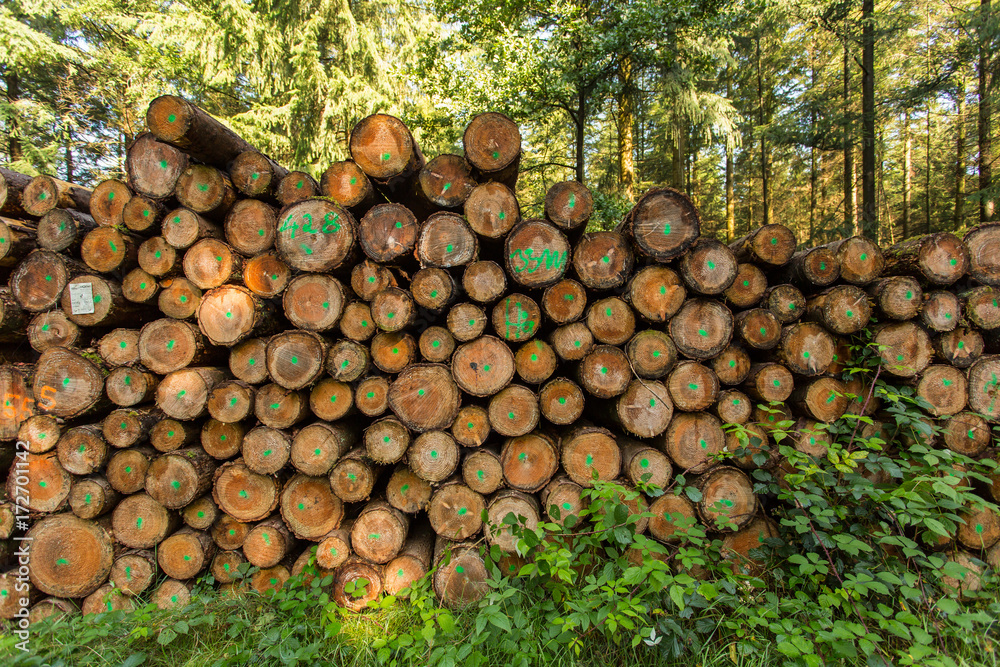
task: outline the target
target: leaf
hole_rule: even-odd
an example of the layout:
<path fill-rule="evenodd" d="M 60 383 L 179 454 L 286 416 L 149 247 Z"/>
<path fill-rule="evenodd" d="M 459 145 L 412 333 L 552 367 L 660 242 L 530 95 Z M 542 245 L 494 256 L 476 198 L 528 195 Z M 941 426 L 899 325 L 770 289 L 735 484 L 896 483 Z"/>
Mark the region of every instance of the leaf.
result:
<path fill-rule="evenodd" d="M 687 486 L 684 490 L 687 496 L 691 501 L 696 503 L 702 501 L 703 495 L 701 491 L 695 487 L 691 486 Z"/>
<path fill-rule="evenodd" d="M 163 628 L 157 638 L 157 642 L 161 645 L 167 645 L 173 641 L 178 635 L 173 629 L 169 628 Z"/>

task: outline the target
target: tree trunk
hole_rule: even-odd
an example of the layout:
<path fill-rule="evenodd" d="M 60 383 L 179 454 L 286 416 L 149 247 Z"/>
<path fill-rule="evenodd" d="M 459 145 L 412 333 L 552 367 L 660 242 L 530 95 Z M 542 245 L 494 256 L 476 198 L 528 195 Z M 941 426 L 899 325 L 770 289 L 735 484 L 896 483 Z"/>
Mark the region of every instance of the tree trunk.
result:
<path fill-rule="evenodd" d="M 862 132 L 863 136 L 862 151 L 862 233 L 872 239 L 878 239 L 878 208 L 876 196 L 876 154 L 875 117 L 875 70 L 874 53 L 875 49 L 874 0 L 863 0 L 862 5 L 863 39 L 862 71 Z"/>
<path fill-rule="evenodd" d="M 902 237 L 905 241 L 910 235 L 913 167 L 912 162 L 912 136 L 910 132 L 910 114 L 908 109 L 904 115 L 904 125 L 903 129 L 904 139 L 903 180 L 902 229 Z"/>
<path fill-rule="evenodd" d="M 843 46 L 843 111 L 844 115 L 843 126 L 844 178 L 844 227 L 847 233 L 853 233 L 855 229 L 854 174 L 853 149 L 853 141 L 851 129 L 850 92 L 850 60 L 849 43 L 845 34 Z"/>
<path fill-rule="evenodd" d="M 964 114 L 965 92 L 965 80 L 963 76 L 959 82 L 959 88 L 956 101 L 956 147 L 955 170 L 955 193 L 953 223 L 953 229 L 957 230 L 963 226 L 966 183 L 965 146 L 965 121 Z"/>
<path fill-rule="evenodd" d="M 992 186 L 992 84 L 992 66 L 991 61 L 992 39 L 992 28 L 990 28 L 991 10 L 991 0 L 980 0 L 980 9 L 978 43 L 979 50 L 978 73 L 978 161 L 980 200 L 979 207 L 979 224 L 992 221 L 994 214 L 994 197 L 987 192 Z"/>
<path fill-rule="evenodd" d="M 634 134 L 635 113 L 634 106 L 633 64 L 631 56 L 625 56 L 619 66 L 619 72 L 621 89 L 619 103 L 618 135 L 619 181 L 622 193 L 629 202 L 633 202 L 635 197 Z"/>

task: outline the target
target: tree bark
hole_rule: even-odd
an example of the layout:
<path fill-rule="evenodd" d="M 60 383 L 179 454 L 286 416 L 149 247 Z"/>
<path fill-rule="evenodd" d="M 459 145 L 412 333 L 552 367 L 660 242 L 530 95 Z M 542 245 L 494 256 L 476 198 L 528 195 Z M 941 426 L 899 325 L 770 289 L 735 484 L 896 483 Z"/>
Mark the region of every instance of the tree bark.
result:
<path fill-rule="evenodd" d="M 862 7 L 863 36 L 862 73 L 862 132 L 863 136 L 862 153 L 862 233 L 872 239 L 878 239 L 878 209 L 876 197 L 876 157 L 875 134 L 875 71 L 874 52 L 875 48 L 874 9 L 874 0 L 863 0 Z"/>

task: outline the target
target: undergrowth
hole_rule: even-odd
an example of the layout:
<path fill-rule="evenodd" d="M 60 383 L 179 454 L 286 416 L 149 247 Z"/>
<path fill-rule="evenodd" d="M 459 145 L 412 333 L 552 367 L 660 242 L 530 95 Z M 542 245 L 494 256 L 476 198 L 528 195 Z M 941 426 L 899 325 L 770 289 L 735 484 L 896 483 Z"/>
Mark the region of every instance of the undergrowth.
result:
<path fill-rule="evenodd" d="M 792 424 L 775 406 L 772 439 L 787 463 L 780 468 L 752 472 L 754 487 L 774 522 L 774 537 L 764 538 L 745 561 L 724 550 L 718 526 L 705 527 L 676 515 L 678 542 L 664 545 L 636 532 L 636 524 L 650 513 L 630 513 L 627 503 L 637 492 L 599 481 L 586 491 L 581 514 L 527 528 L 523 519 L 509 514 L 502 529 L 514 532 L 521 561 L 514 573 L 500 571 L 499 562 L 510 563 L 496 547 L 480 546 L 491 574 L 487 596 L 467 610 L 450 610 L 438 606 L 427 577 L 398 597 L 384 597 L 363 614 L 350 614 L 329 597 L 330 578 L 293 579 L 279 592 L 268 595 L 214 592 L 210 575 L 199 581 L 186 608 L 167 612 L 148 604 L 129 614 L 119 612 L 46 621 L 34 627 L 31 654 L 17 653 L 11 636 L 0 636 L 0 651 L 18 665 L 150 664 L 155 665 L 332 664 L 536 665 L 540 664 L 637 665 L 996 665 L 993 647 L 1000 604 L 996 577 L 977 553 L 970 571 L 937 545 L 954 534 L 967 509 L 990 504 L 982 500 L 997 463 L 993 459 L 974 460 L 935 445 L 940 425 L 928 419 L 927 406 L 910 388 L 891 385 L 879 376 L 876 350 L 860 344 L 848 375 L 865 379 L 866 395 L 854 397 L 860 406 L 881 402 L 878 420 L 851 414 L 816 431 L 827 446 L 825 456 L 806 456 L 791 445 Z M 680 474 L 667 490 L 640 485 L 650 498 L 669 492 L 702 500 L 690 475 Z M 729 425 L 747 446 L 754 435 L 741 426 Z"/>

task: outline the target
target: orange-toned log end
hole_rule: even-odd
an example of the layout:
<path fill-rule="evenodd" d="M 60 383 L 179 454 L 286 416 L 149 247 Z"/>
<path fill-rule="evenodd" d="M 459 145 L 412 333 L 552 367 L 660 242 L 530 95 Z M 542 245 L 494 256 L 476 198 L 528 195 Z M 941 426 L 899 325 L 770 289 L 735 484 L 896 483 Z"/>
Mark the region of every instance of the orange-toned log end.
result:
<path fill-rule="evenodd" d="M 957 453 L 972 457 L 982 454 L 991 442 L 991 436 L 989 423 L 979 415 L 969 412 L 964 412 L 953 416 L 945 423 L 943 437 L 946 446 Z"/>
<path fill-rule="evenodd" d="M 365 174 L 353 160 L 347 160 L 334 163 L 323 173 L 320 184 L 322 194 L 333 199 L 342 207 L 352 209 L 361 206 L 366 202 L 374 199 L 374 189 L 370 181 Z"/>
<path fill-rule="evenodd" d="M 109 584 L 105 584 L 84 599 L 81 605 L 81 611 L 84 615 L 105 613 L 115 611 L 132 611 L 135 607 L 133 600 L 114 588 Z"/>
<path fill-rule="evenodd" d="M 493 429 L 500 435 L 511 437 L 524 435 L 533 430 L 539 424 L 540 412 L 537 398 L 532 391 L 522 385 L 511 385 L 497 393 L 490 401 L 488 409 L 489 419 Z"/>
<path fill-rule="evenodd" d="M 607 345 L 597 345 L 590 350 L 580 363 L 577 369 L 577 379 L 583 389 L 588 393 L 598 398 L 612 398 L 624 393 L 633 376 L 626 354 L 619 348 Z"/>
<path fill-rule="evenodd" d="M 585 402 L 584 394 L 579 385 L 566 378 L 555 378 L 544 385 L 539 392 L 539 406 L 542 416 L 554 424 L 564 426 L 574 423 L 583 413 Z"/>
<path fill-rule="evenodd" d="M 90 213 L 101 226 L 113 226 L 122 224 L 122 214 L 125 206 L 131 198 L 132 194 L 131 190 L 124 182 L 110 178 L 98 184 L 92 192 L 90 204 Z"/>
<path fill-rule="evenodd" d="M 653 515 L 649 521 L 648 529 L 653 538 L 661 542 L 668 543 L 679 542 L 688 531 L 699 523 L 694 505 L 683 495 L 672 495 L 668 493 L 659 497 L 650 505 L 649 510 Z"/>
<path fill-rule="evenodd" d="M 399 258 L 412 254 L 415 247 L 419 228 L 417 218 L 407 207 L 397 203 L 386 203 L 374 206 L 359 220 L 359 237 L 361 246 L 366 255 L 373 260 L 382 263 L 388 263 Z"/>
<path fill-rule="evenodd" d="M 546 193 L 545 202 L 545 217 L 557 226 L 564 230 L 572 230 L 585 225 L 593 212 L 593 199 L 589 189 L 578 181 L 565 181 L 552 185 Z"/>
<path fill-rule="evenodd" d="M 132 240 L 116 229 L 109 227 L 100 227 L 91 231 L 84 237 L 81 247 L 81 256 L 86 264 L 96 271 L 106 273 L 125 266 L 128 261 L 137 262 L 137 247 L 133 244 Z"/>
<path fill-rule="evenodd" d="M 916 388 L 917 395 L 927 401 L 930 406 L 929 411 L 937 417 L 954 415 L 965 408 L 969 397 L 969 386 L 965 374 L 960 370 L 950 365 L 938 364 L 928 366 L 921 375 Z"/>
<path fill-rule="evenodd" d="M 484 397 L 494 395 L 510 383 L 513 377 L 515 369 L 514 357 L 507 345 L 497 338 L 490 336 L 484 336 L 457 347 L 450 366 L 452 375 L 459 388 L 474 396 Z"/>
<path fill-rule="evenodd" d="M 64 509 L 71 490 L 72 478 L 70 474 L 60 463 L 57 453 L 52 451 L 44 454 L 27 454 L 26 461 L 28 465 L 26 474 L 28 479 L 27 487 L 30 491 L 30 496 L 26 504 L 28 509 L 35 512 L 51 513 Z M 19 475 L 10 475 L 7 480 L 6 486 L 8 497 L 13 498 L 17 492 L 16 479 L 24 479 Z"/>
<path fill-rule="evenodd" d="M 154 236 L 142 242 L 139 247 L 137 257 L 139 265 L 142 269 L 151 275 L 157 277 L 165 276 L 172 273 L 178 268 L 179 258 L 177 250 L 166 241 L 163 236 Z"/>
<path fill-rule="evenodd" d="M 732 565 L 734 571 L 741 574 L 752 576 L 760 576 L 763 571 L 764 561 L 762 557 L 755 558 L 755 550 L 767 548 L 766 540 L 779 537 L 778 528 L 772 520 L 759 513 L 751 522 L 736 532 L 727 534 L 723 539 L 723 555 Z"/>
<path fill-rule="evenodd" d="M 842 281 L 858 285 L 866 285 L 881 276 L 885 263 L 882 251 L 874 241 L 861 236 L 855 236 L 840 242 L 837 251 L 837 256 L 840 263 Z"/>
<path fill-rule="evenodd" d="M 581 426 L 573 429 L 562 438 L 561 460 L 563 468 L 573 481 L 584 487 L 593 487 L 596 473 L 596 481 L 609 481 L 617 478 L 621 470 L 621 452 L 612 434 L 604 428 Z"/>
<path fill-rule="evenodd" d="M 419 151 L 409 130 L 400 119 L 385 114 L 374 114 L 363 119 L 352 129 L 350 140 L 351 157 L 366 175 L 378 181 L 386 181 L 412 170 L 418 159 Z"/>
<path fill-rule="evenodd" d="M 663 438 L 663 448 L 681 473 L 690 472 L 696 474 L 703 472 L 715 465 L 714 456 L 725 448 L 725 435 L 717 418 L 707 413 L 694 412 L 675 414 Z"/>
<path fill-rule="evenodd" d="M 542 489 L 554 477 L 559 465 L 559 451 L 558 444 L 546 434 L 537 431 L 530 434 L 506 440 L 501 451 L 500 461 L 504 472 L 504 477 L 509 487 L 529 493 L 533 493 Z"/>
<path fill-rule="evenodd" d="M 208 340 L 214 344 L 230 347 L 248 337 L 263 321 L 270 314 L 263 302 L 247 289 L 236 285 L 225 285 L 213 289 L 204 295 L 197 311 L 199 327 Z"/>
<path fill-rule="evenodd" d="M 753 485 L 746 474 L 734 468 L 720 466 L 706 473 L 697 480 L 696 484 L 702 494 L 702 499 L 696 505 L 697 512 L 704 524 L 711 529 L 726 532 L 732 532 L 746 525 L 753 519 L 759 503 L 753 489 Z"/>
<path fill-rule="evenodd" d="M 517 199 L 511 189 L 501 183 L 489 182 L 480 185 L 473 189 L 465 203 L 464 213 L 470 227 L 478 235 L 488 239 L 501 239 L 520 221 L 520 211 Z"/>
<path fill-rule="evenodd" d="M 996 223 L 981 225 L 968 232 L 963 239 L 969 253 L 969 265 L 968 272 L 971 277 L 983 284 L 993 286 L 1000 286 L 1000 224 Z"/>
<path fill-rule="evenodd" d="M 32 539 L 31 545 L 32 559 L 30 571 L 31 583 L 45 594 L 61 597 L 72 598 L 84 597 L 92 593 L 108 579 L 113 563 L 113 542 L 110 534 L 100 524 L 78 518 L 70 514 L 59 514 L 37 520 L 26 536 Z"/>
<path fill-rule="evenodd" d="M 351 540 L 352 548 L 356 554 L 374 563 L 387 563 L 398 554 L 404 544 L 409 526 L 409 520 L 406 515 L 383 500 L 371 500 L 361 511 L 351 528 Z"/>
<path fill-rule="evenodd" d="M 151 587 L 156 579 L 158 572 L 155 553 L 148 550 L 130 550 L 115 559 L 110 574 L 110 580 L 117 589 L 128 595 L 137 595 Z"/>
<path fill-rule="evenodd" d="M 626 297 L 636 311 L 645 319 L 651 322 L 664 322 L 671 318 L 681 307 L 686 296 L 686 290 L 678 274 L 668 267 L 653 265 L 639 270 L 628 284 Z"/>
<path fill-rule="evenodd" d="M 473 167 L 485 177 L 483 180 L 492 180 L 490 176 L 498 175 L 505 176 L 508 170 L 515 169 L 515 177 L 509 181 L 511 186 L 516 177 L 516 167 L 521 155 L 521 135 L 516 123 L 503 114 L 495 112 L 486 112 L 478 115 L 471 120 L 463 135 L 463 145 L 466 158 Z M 507 180 L 502 177 L 495 180 Z"/>
<path fill-rule="evenodd" d="M 422 432 L 433 429 L 442 429 L 450 426 L 458 412 L 460 401 L 458 388 L 451 376 L 448 367 L 430 364 L 415 364 L 404 369 L 390 386 L 389 395 L 389 406 L 402 422 L 415 431 Z"/>
<path fill-rule="evenodd" d="M 244 522 L 258 521 L 264 519 L 278 506 L 279 492 L 277 482 L 273 477 L 259 474 L 250 470 L 240 459 L 222 466 L 216 471 L 213 490 L 213 498 L 221 510 L 235 519 Z"/>
<path fill-rule="evenodd" d="M 157 548 L 157 559 L 160 567 L 167 576 L 180 580 L 191 579 L 207 568 L 215 551 L 215 545 L 207 533 L 196 531 L 188 527 L 180 530 L 163 541 Z"/>
<path fill-rule="evenodd" d="M 89 359 L 67 348 L 54 347 L 43 352 L 35 368 L 33 393 L 36 398 L 36 404 L 40 411 L 64 418 L 79 416 L 97 405 L 103 393 L 104 381 L 101 369 Z"/>
<path fill-rule="evenodd" d="M 648 329 L 637 333 L 628 342 L 625 348 L 626 354 L 633 370 L 637 376 L 646 379 L 659 379 L 669 372 L 677 361 L 677 350 L 671 338 L 665 332 L 654 329 Z"/>
<path fill-rule="evenodd" d="M 729 309 L 719 302 L 699 299 L 694 299 L 686 301 L 669 323 L 669 332 L 679 352 L 685 356 L 695 359 L 708 359 L 716 356 L 728 346 L 733 334 L 733 317 Z"/>
<path fill-rule="evenodd" d="M 793 232 L 785 226 L 778 224 L 769 224 L 757 229 L 748 236 L 733 243 L 730 247 L 734 250 L 741 261 L 753 261 L 770 266 L 781 266 L 789 262 L 795 251 L 797 241 Z"/>
<path fill-rule="evenodd" d="M 419 187 L 424 197 L 433 204 L 443 208 L 454 209 L 463 205 L 477 184 L 471 174 L 470 165 L 463 156 L 450 154 L 442 154 L 429 161 L 421 170 L 419 174 Z"/>
<path fill-rule="evenodd" d="M 357 612 L 365 609 L 369 603 L 375 601 L 381 596 L 383 588 L 383 567 L 356 556 L 351 556 L 345 563 L 338 567 L 334 576 L 332 597 L 337 604 L 351 611 Z"/>
<path fill-rule="evenodd" d="M 729 248 L 717 241 L 707 238 L 699 238 L 681 258 L 678 265 L 680 274 L 688 288 L 695 293 L 705 295 L 718 295 L 728 290 L 738 276 L 738 264 L 735 256 Z"/>
<path fill-rule="evenodd" d="M 484 448 L 469 453 L 465 458 L 462 465 L 462 478 L 467 486 L 480 494 L 487 495 L 496 491 L 503 486 L 503 469 L 497 453 L 490 448 Z"/>

